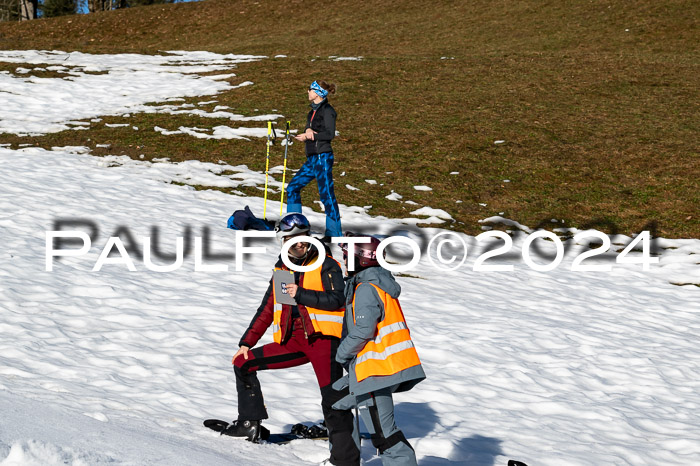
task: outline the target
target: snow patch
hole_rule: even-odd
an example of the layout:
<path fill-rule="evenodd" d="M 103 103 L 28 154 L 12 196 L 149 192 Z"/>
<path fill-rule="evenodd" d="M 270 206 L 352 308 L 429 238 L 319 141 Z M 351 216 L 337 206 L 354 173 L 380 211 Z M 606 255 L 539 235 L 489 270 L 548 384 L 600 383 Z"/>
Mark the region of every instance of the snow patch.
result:
<path fill-rule="evenodd" d="M 77 52 L 13 51 L 0 51 L 0 62 L 33 64 L 42 63 L 74 67 L 81 71 L 75 71 L 67 78 L 46 78 L 38 79 L 31 76 L 19 77 L 0 73 L 0 90 L 3 94 L 3 104 L 0 108 L 0 133 L 11 133 L 19 135 L 38 135 L 57 132 L 69 129 L 68 122 L 108 115 L 116 115 L 148 109 L 146 103 L 162 101 L 174 97 L 188 97 L 212 95 L 237 87 L 251 85 L 249 81 L 235 86 L 223 81 L 234 75 L 203 75 L 207 73 L 231 69 L 238 63 L 259 60 L 266 57 L 247 55 L 223 55 L 206 52 L 194 52 L 174 51 L 166 55 L 108 54 L 94 55 Z M 41 102 L 41 105 L 27 105 L 27 96 L 31 96 L 32 102 Z M 86 89 L 90 90 L 89 98 L 85 98 Z"/>
<path fill-rule="evenodd" d="M 445 220 L 453 220 L 452 216 L 444 210 L 440 209 L 436 209 L 428 207 L 424 207 L 411 212 L 412 215 L 429 216 L 433 216 Z"/>

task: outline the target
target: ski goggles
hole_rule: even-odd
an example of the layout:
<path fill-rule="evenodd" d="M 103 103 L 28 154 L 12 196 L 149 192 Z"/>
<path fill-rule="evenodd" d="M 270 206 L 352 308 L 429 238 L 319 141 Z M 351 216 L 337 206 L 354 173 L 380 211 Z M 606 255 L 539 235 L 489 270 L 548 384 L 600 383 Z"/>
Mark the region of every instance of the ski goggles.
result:
<path fill-rule="evenodd" d="M 353 244 L 353 254 L 357 256 L 372 260 L 376 260 L 376 250 L 372 250 L 368 247 L 367 249 L 362 247 L 364 245 L 371 245 L 371 240 L 366 243 Z M 350 243 L 340 243 L 339 245 L 343 253 L 343 258 L 346 259 L 349 252 L 349 247 Z M 355 237 L 362 236 L 364 235 L 359 235 L 352 232 L 346 232 L 344 236 L 347 237 Z M 372 236 L 368 236 L 369 238 L 373 238 Z"/>
<path fill-rule="evenodd" d="M 292 215 L 287 215 L 280 221 L 279 226 L 279 231 L 284 232 L 290 232 L 297 228 L 308 231 L 310 228 L 310 224 L 307 218 L 301 214 L 290 214 Z"/>
<path fill-rule="evenodd" d="M 328 91 L 322 88 L 317 82 L 318 81 L 314 81 L 310 86 L 309 89 L 310 91 L 314 91 L 319 97 L 324 98 L 328 95 Z"/>
<path fill-rule="evenodd" d="M 376 255 L 376 251 L 369 251 L 365 249 L 362 249 L 356 245 L 354 247 L 354 255 L 360 257 L 372 260 L 376 260 L 377 256 Z M 343 252 L 343 258 L 346 259 L 348 255 L 348 248 L 347 244 L 343 244 L 341 248 Z"/>

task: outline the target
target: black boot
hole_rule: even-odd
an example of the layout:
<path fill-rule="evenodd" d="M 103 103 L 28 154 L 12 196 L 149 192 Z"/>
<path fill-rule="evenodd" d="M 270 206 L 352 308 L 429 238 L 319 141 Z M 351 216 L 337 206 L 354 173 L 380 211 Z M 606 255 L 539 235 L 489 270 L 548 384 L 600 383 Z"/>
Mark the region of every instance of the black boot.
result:
<path fill-rule="evenodd" d="M 257 420 L 253 421 L 245 420 L 237 420 L 239 421 L 234 421 L 225 429 L 220 434 L 236 437 L 245 437 L 249 441 L 256 443 L 260 440 L 264 440 L 268 438 L 270 433 L 268 429 L 261 425 L 261 421 Z"/>

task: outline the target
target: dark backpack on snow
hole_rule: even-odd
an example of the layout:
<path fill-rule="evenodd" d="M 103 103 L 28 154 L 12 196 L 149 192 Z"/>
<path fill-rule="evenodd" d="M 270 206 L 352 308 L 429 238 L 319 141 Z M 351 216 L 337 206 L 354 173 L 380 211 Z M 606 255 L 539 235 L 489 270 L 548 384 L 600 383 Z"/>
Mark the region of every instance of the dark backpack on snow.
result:
<path fill-rule="evenodd" d="M 243 210 L 238 210 L 234 212 L 228 220 L 227 227 L 236 230 L 249 230 L 270 231 L 274 230 L 275 221 L 260 219 L 254 215 L 247 205 Z"/>

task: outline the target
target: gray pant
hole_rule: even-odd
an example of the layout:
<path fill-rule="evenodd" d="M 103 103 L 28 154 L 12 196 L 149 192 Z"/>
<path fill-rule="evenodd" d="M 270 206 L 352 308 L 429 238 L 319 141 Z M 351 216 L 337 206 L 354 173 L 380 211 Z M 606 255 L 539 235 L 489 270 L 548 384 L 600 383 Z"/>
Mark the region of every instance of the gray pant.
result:
<path fill-rule="evenodd" d="M 417 466 L 415 452 L 395 423 L 394 416 L 394 408 L 392 394 L 396 387 L 389 387 L 368 394 L 357 396 L 358 407 L 364 423 L 371 435 L 373 445 L 378 449 L 384 466 Z"/>

